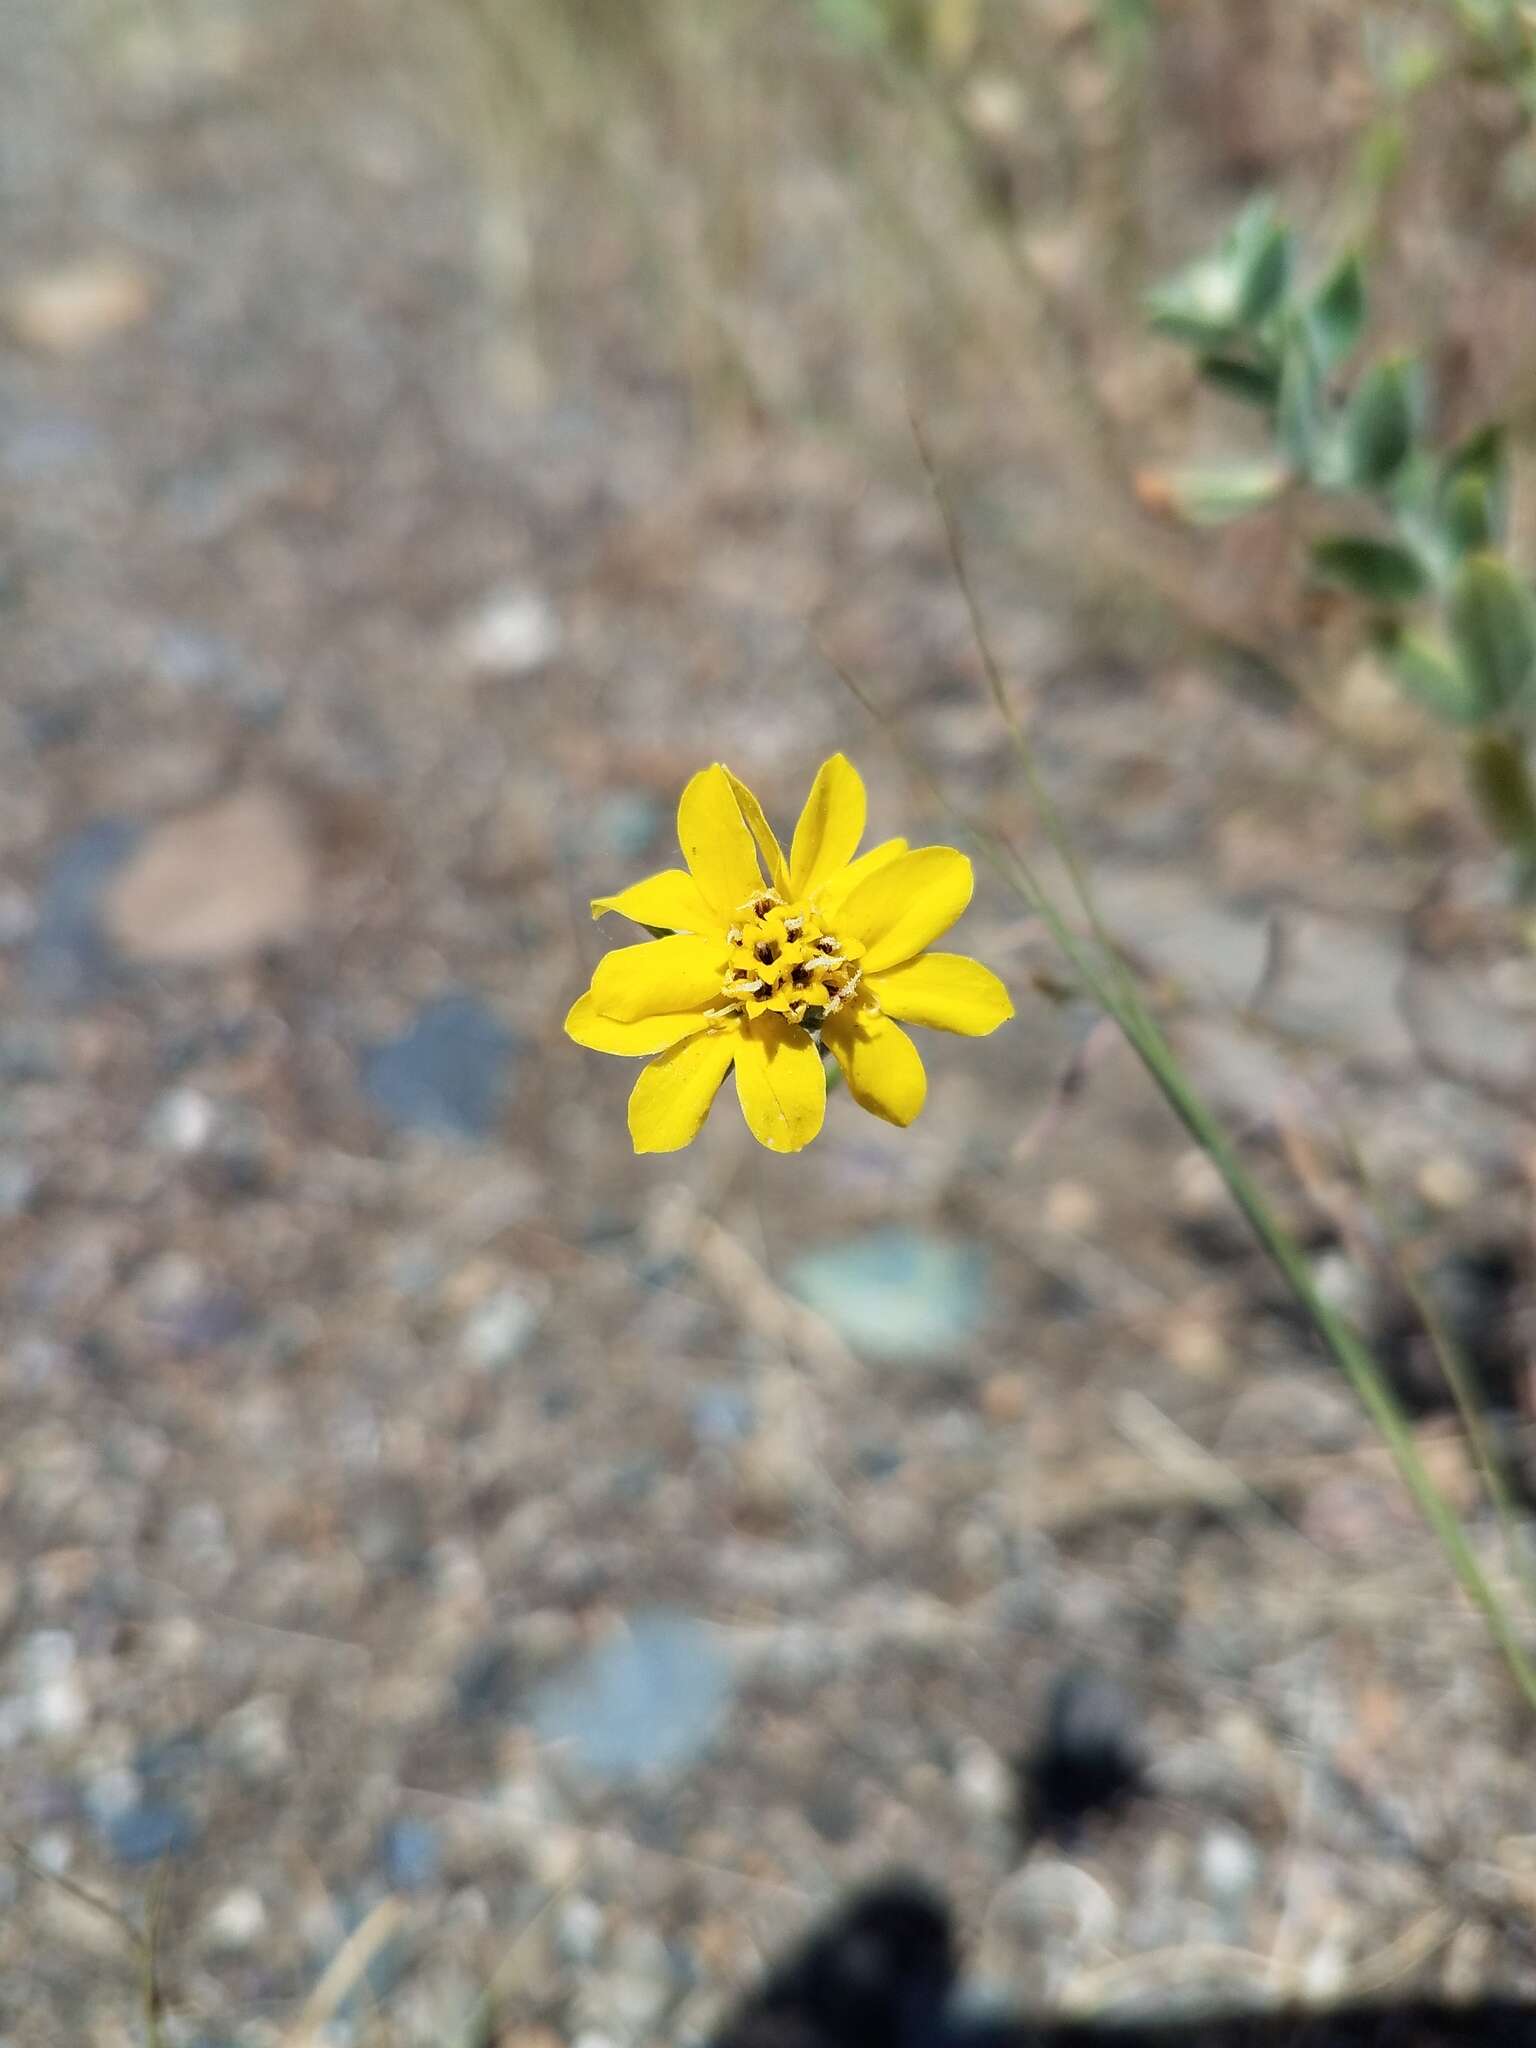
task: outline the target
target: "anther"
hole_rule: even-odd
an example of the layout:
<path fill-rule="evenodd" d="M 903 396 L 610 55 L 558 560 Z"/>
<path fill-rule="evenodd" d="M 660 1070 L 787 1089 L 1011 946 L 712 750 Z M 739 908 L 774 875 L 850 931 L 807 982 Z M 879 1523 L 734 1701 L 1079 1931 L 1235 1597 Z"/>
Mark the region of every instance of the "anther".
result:
<path fill-rule="evenodd" d="M 786 937 L 790 939 L 797 939 L 802 931 L 804 923 L 804 917 L 800 913 L 784 918 L 784 929 Z"/>
<path fill-rule="evenodd" d="M 755 948 L 755 958 L 764 965 L 771 965 L 778 957 L 778 947 L 773 941 L 762 941 Z"/>
<path fill-rule="evenodd" d="M 794 986 L 798 988 L 805 988 L 810 984 L 812 977 L 810 968 L 802 962 L 793 967 L 790 978 Z"/>

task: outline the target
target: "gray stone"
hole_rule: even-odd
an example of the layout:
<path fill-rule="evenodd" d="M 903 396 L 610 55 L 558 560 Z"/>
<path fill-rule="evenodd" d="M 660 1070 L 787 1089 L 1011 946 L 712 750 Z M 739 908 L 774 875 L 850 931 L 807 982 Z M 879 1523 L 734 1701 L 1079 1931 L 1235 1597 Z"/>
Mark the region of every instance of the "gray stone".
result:
<path fill-rule="evenodd" d="M 476 997 L 456 994 L 427 1003 L 400 1036 L 366 1052 L 362 1064 L 363 1085 L 377 1106 L 397 1128 L 481 1142 L 492 1134 L 503 1103 L 513 1048 L 512 1038 L 492 1012 Z"/>
<path fill-rule="evenodd" d="M 542 1740 L 562 1746 L 578 1769 L 608 1782 L 626 1782 L 681 1770 L 705 1755 L 723 1729 L 732 1698 L 732 1674 L 711 1628 L 683 1612 L 660 1608 L 633 1612 L 621 1630 L 595 1648 L 572 1669 L 536 1689 L 529 1706 L 532 1723 Z"/>
<path fill-rule="evenodd" d="M 540 1325 L 541 1307 L 520 1287 L 511 1284 L 498 1289 L 476 1307 L 466 1319 L 460 1338 L 460 1353 L 467 1364 L 481 1371 L 500 1371 L 513 1363 L 524 1353 Z"/>
<path fill-rule="evenodd" d="M 461 621 L 456 638 L 461 660 L 472 673 L 490 677 L 515 678 L 531 674 L 548 664 L 559 651 L 564 637 L 559 619 L 548 599 L 537 591 L 508 584 L 493 591 Z"/>
<path fill-rule="evenodd" d="M 86 826 L 58 848 L 41 888 L 36 928 L 27 949 L 26 978 L 29 991 L 40 1000 L 65 1006 L 86 1004 L 104 992 L 113 978 L 114 962 L 101 922 L 103 895 L 138 844 L 139 830 L 125 820 L 103 819 Z"/>
<path fill-rule="evenodd" d="M 389 1823 L 385 1830 L 381 1847 L 381 1860 L 387 1881 L 394 1890 L 412 1892 L 429 1890 L 439 1881 L 442 1865 L 442 1845 L 439 1833 L 431 1824 L 413 1816 L 402 1816 Z"/>
<path fill-rule="evenodd" d="M 946 1358 L 964 1345 L 984 1321 L 989 1310 L 985 1257 L 979 1247 L 941 1240 L 903 1226 L 894 1225 L 800 1257 L 787 1274 L 791 1291 L 830 1322 L 865 1357 L 893 1363 L 919 1363 Z"/>
<path fill-rule="evenodd" d="M 743 1442 L 754 1433 L 757 1422 L 751 1397 L 740 1389 L 729 1385 L 704 1388 L 693 1399 L 691 1418 L 694 1434 L 701 1443 L 720 1446 Z"/>
<path fill-rule="evenodd" d="M 177 1802 L 149 1800 L 138 1803 L 116 1815 L 103 1827 L 104 1844 L 116 1862 L 131 1868 L 186 1853 L 195 1843 L 200 1832 L 191 1814 Z"/>

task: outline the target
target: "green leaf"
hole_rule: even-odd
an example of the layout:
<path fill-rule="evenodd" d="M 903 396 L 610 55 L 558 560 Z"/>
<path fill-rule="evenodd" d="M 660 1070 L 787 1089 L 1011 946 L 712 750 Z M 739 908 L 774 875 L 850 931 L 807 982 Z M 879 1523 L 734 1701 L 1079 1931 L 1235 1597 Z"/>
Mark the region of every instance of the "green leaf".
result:
<path fill-rule="evenodd" d="M 1279 387 L 1279 372 L 1273 365 L 1260 364 L 1236 355 L 1212 353 L 1201 356 L 1198 363 L 1199 374 L 1211 385 L 1237 400 L 1267 409 L 1275 405 Z"/>
<path fill-rule="evenodd" d="M 1267 460 L 1183 469 L 1166 473 L 1156 481 L 1173 509 L 1192 524 L 1206 526 L 1223 524 L 1271 504 L 1289 484 L 1290 474 L 1284 466 Z"/>
<path fill-rule="evenodd" d="M 1200 348 L 1215 350 L 1268 319 L 1283 299 L 1290 280 L 1293 241 L 1289 228 L 1275 218 L 1272 200 L 1266 194 L 1247 206 L 1217 248 L 1151 291 L 1144 302 L 1153 328 Z"/>
<path fill-rule="evenodd" d="M 1245 239 L 1235 255 L 1239 277 L 1239 323 L 1246 328 L 1258 327 L 1277 310 L 1289 286 L 1293 257 L 1293 238 L 1289 229 L 1281 222 L 1269 220 L 1262 232 Z"/>
<path fill-rule="evenodd" d="M 1207 258 L 1147 293 L 1143 303 L 1150 326 L 1157 332 L 1203 350 L 1218 349 L 1236 339 L 1239 298 L 1237 281 L 1230 269 L 1217 258 Z"/>
<path fill-rule="evenodd" d="M 1312 548 L 1313 571 L 1321 578 L 1381 606 L 1407 605 L 1424 593 L 1429 584 L 1424 569 L 1414 554 L 1402 545 L 1365 536 L 1339 535 L 1318 540 Z"/>
<path fill-rule="evenodd" d="M 1406 694 L 1443 723 L 1457 727 L 1472 727 L 1482 722 L 1483 708 L 1469 676 L 1445 644 L 1425 634 L 1389 627 L 1377 639 L 1380 653 Z"/>
<path fill-rule="evenodd" d="M 1441 522 L 1450 547 L 1458 556 L 1492 547 L 1499 541 L 1501 521 L 1487 479 L 1470 472 L 1456 478 L 1441 498 Z"/>
<path fill-rule="evenodd" d="M 1407 359 L 1394 358 L 1377 365 L 1360 381 L 1346 409 L 1343 432 L 1349 483 L 1362 490 L 1381 490 L 1401 468 L 1412 448 L 1420 411 L 1418 367 Z"/>
<path fill-rule="evenodd" d="M 1321 376 L 1306 329 L 1298 322 L 1287 337 L 1282 363 L 1276 413 L 1276 432 L 1281 448 L 1296 471 L 1309 475 L 1328 418 Z"/>
<path fill-rule="evenodd" d="M 1440 476 L 1438 512 L 1442 528 L 1454 552 L 1460 554 L 1494 547 L 1503 539 L 1507 523 L 1509 486 L 1505 430 L 1496 425 L 1485 428 L 1465 441 L 1447 457 Z"/>
<path fill-rule="evenodd" d="M 1307 313 L 1317 360 L 1325 374 L 1333 370 L 1355 350 L 1364 329 L 1366 302 L 1363 266 L 1358 253 L 1352 251 L 1340 259 L 1316 292 Z"/>
<path fill-rule="evenodd" d="M 1500 554 L 1484 551 L 1470 555 L 1460 566 L 1451 594 L 1448 617 L 1453 642 L 1477 694 L 1485 716 L 1495 716 L 1514 708 L 1531 688 L 1536 675 L 1536 597 Z"/>

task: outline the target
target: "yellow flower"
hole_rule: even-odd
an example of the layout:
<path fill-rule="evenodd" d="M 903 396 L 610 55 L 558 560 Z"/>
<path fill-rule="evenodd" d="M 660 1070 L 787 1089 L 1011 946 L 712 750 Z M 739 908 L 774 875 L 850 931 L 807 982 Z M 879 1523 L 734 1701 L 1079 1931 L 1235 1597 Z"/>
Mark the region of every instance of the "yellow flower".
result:
<path fill-rule="evenodd" d="M 629 1098 L 629 1128 L 637 1153 L 679 1150 L 695 1138 L 725 1076 L 733 1068 L 745 1120 L 760 1143 L 776 1152 L 796 1152 L 818 1135 L 825 1110 L 824 1048 L 836 1058 L 856 1103 L 893 1124 L 908 1125 L 923 1107 L 927 1076 L 901 1021 L 980 1037 L 1014 1015 L 1006 988 L 986 967 L 962 955 L 924 950 L 961 916 L 974 890 L 972 863 L 957 850 L 891 839 L 855 858 L 867 815 L 864 784 L 840 753 L 822 764 L 800 817 L 787 861 L 755 796 L 720 763 L 695 774 L 679 800 L 678 835 L 688 870 L 670 869 L 591 903 L 594 918 L 612 910 L 664 935 L 608 953 L 566 1019 L 567 1034 L 586 1048 L 622 1055 L 653 1055 Z"/>

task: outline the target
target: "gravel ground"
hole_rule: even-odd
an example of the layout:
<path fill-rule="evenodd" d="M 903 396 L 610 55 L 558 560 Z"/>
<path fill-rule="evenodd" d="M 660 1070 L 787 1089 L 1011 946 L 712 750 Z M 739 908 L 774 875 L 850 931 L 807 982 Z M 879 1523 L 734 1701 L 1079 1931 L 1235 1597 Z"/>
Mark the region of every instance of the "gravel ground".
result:
<path fill-rule="evenodd" d="M 674 394 L 618 367 L 583 327 L 558 394 L 517 405 L 496 380 L 501 316 L 479 282 L 475 191 L 396 73 L 360 61 L 318 3 L 187 12 L 181 35 L 107 34 L 86 8 L 5 0 L 0 385 L 0 787 L 0 1813 L 0 2043 L 138 2041 L 144 1917 L 154 1910 L 169 2044 L 442 2044 L 496 1980 L 501 2048 L 697 2041 L 764 1954 L 862 1873 L 915 1862 L 954 1889 L 979 1977 L 999 1994 L 1076 2011 L 1344 1996 L 1401 1984 L 1536 1991 L 1526 1914 L 1536 1879 L 1536 1796 L 1518 1704 L 1345 1393 L 1314 1353 L 1145 1081 L 1075 1004 L 1040 993 L 1041 935 L 985 878 L 964 937 L 1014 984 L 1020 1021 L 991 1040 L 934 1044 L 929 1110 L 901 1135 L 834 1099 L 825 1138 L 795 1161 L 758 1155 L 726 1103 L 689 1155 L 637 1162 L 622 1141 L 627 1071 L 564 1043 L 558 1022 L 604 944 L 585 899 L 668 860 L 674 793 L 702 760 L 726 757 L 786 818 L 822 754 L 845 745 L 868 775 L 876 832 L 949 833 L 921 783 L 824 674 L 803 627 L 815 617 L 972 815 L 1029 835 L 920 483 L 818 439 L 705 437 Z M 1367 829 L 1357 770 L 1305 721 L 1190 663 L 1112 664 L 1080 641 L 1051 591 L 998 584 L 998 641 L 1034 680 L 1043 755 L 1101 877 L 1107 911 L 1169 998 L 1192 1058 L 1267 1170 L 1282 1150 L 1321 1162 L 1299 1219 L 1330 1285 L 1386 1337 L 1448 1486 L 1471 1504 L 1467 1462 L 1397 1305 L 1349 1261 L 1325 1135 L 1342 1113 L 1433 1254 L 1448 1312 L 1523 1416 L 1536 1150 L 1505 1098 L 1528 1082 L 1532 985 L 1485 943 L 1492 874 L 1436 764 L 1375 708 L 1377 781 L 1431 821 L 1406 856 Z M 1022 1853 L 1017 1764 L 1072 1671 L 1135 1732 L 1145 1792 Z M 1449 863 L 1452 885 L 1409 955 L 1413 907 Z"/>

